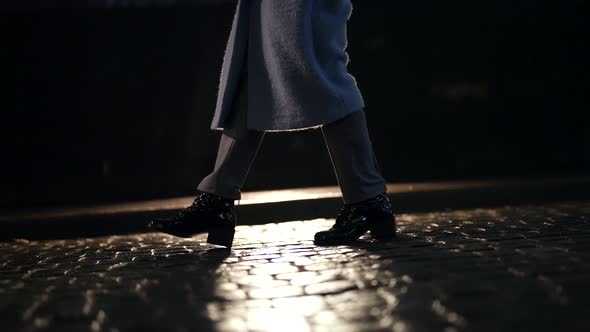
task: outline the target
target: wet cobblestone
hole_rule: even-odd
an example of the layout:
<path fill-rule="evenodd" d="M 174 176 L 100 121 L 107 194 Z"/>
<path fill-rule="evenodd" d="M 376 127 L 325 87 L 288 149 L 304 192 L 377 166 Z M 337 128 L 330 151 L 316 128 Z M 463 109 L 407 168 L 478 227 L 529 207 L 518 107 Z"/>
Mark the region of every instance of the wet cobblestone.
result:
<path fill-rule="evenodd" d="M 265 331 L 493 331 L 585 331 L 590 321 L 590 201 L 542 206 L 513 207 L 399 215 L 399 237 L 389 242 L 376 242 L 366 237 L 352 245 L 331 247 L 315 246 L 311 240 L 316 231 L 329 227 L 333 221 L 324 219 L 253 226 L 239 226 L 231 252 L 205 243 L 205 236 L 181 239 L 159 234 L 143 234 L 82 239 L 39 241 L 19 240 L 0 244 L 0 317 L 4 331 L 136 331 L 140 330 L 169 331 Z"/>

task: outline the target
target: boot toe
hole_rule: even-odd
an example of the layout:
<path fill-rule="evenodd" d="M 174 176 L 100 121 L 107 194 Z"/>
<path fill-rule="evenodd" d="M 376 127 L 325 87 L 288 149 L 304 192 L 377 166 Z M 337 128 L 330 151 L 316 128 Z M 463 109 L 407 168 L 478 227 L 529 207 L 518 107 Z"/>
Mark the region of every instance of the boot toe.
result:
<path fill-rule="evenodd" d="M 314 244 L 325 245 L 331 245 L 344 244 L 349 243 L 357 239 L 351 238 L 348 234 L 339 232 L 329 231 L 321 231 L 315 234 L 314 239 Z"/>

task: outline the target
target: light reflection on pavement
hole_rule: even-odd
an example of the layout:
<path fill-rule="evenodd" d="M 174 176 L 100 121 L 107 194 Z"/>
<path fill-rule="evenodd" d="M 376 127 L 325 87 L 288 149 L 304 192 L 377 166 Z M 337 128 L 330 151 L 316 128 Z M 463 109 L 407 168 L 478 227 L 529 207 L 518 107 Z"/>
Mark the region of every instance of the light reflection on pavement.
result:
<path fill-rule="evenodd" d="M 590 304 L 590 201 L 566 204 L 399 215 L 399 238 L 389 242 L 376 242 L 366 237 L 354 245 L 329 247 L 315 246 L 311 240 L 315 232 L 329 227 L 334 220 L 321 219 L 252 226 L 239 226 L 232 251 L 205 243 L 205 236 L 181 239 L 159 234 L 148 234 L 31 242 L 22 240 L 0 244 L 0 317 L 7 331 L 53 330 L 60 331 L 78 330 L 107 331 L 145 330 L 184 331 L 196 330 L 357 331 L 379 330 L 396 331 L 520 331 L 581 330 L 587 327 Z"/>

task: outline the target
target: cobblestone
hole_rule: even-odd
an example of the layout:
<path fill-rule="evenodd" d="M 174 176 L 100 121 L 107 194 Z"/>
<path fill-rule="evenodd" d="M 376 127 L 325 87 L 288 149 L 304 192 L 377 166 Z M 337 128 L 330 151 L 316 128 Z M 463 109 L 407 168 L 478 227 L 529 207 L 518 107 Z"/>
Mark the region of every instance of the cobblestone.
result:
<path fill-rule="evenodd" d="M 399 233 L 395 240 L 378 243 L 366 236 L 352 245 L 331 247 L 315 246 L 311 240 L 315 232 L 330 226 L 334 220 L 323 219 L 238 227 L 232 251 L 204 243 L 205 236 L 183 239 L 155 233 L 80 239 L 38 241 L 20 240 L 0 243 L 0 317 L 4 331 L 112 331 L 145 330 L 172 331 L 266 331 L 474 331 L 585 331 L 590 322 L 590 202 L 574 202 L 542 206 L 510 207 L 398 215 Z"/>

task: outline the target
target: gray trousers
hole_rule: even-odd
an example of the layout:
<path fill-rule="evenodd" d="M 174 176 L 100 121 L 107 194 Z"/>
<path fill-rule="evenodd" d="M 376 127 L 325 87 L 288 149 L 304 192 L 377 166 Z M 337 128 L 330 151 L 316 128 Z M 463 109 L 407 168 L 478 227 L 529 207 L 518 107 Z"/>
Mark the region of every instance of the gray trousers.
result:
<path fill-rule="evenodd" d="M 368 132 L 364 110 L 361 109 L 339 120 L 321 126 L 323 136 L 328 149 L 345 204 L 356 203 L 376 196 L 386 191 L 386 182 L 381 174 L 373 151 Z M 248 130 L 246 122 L 247 102 L 247 74 L 245 70 L 238 87 L 239 92 L 234 102 L 235 106 L 230 115 L 229 124 L 222 133 L 213 172 L 204 178 L 198 186 L 198 190 L 237 200 L 241 198 L 241 190 L 253 161 L 264 138 L 265 132 Z"/>

